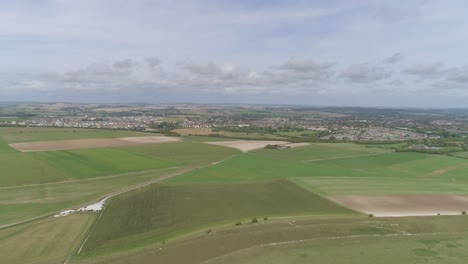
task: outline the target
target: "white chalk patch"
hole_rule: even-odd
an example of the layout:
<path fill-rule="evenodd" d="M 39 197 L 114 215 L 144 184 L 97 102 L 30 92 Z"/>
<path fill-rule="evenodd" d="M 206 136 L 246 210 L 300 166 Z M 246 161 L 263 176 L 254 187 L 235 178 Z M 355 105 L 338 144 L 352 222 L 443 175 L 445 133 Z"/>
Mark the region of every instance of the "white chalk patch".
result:
<path fill-rule="evenodd" d="M 106 201 L 109 197 L 107 197 L 96 203 L 89 205 L 76 209 L 66 210 L 54 215 L 54 217 L 61 217 L 65 216 L 78 212 L 94 212 L 101 211 L 103 208 Z"/>

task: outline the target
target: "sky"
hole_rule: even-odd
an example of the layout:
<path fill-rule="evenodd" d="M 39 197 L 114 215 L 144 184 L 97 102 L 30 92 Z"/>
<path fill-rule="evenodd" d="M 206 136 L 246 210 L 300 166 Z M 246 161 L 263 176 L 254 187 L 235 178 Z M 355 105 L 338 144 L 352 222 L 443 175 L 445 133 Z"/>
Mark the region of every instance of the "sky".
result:
<path fill-rule="evenodd" d="M 148 102 L 237 103 L 415 107 L 468 107 L 468 2 L 464 0 L 313 0 L 230 0 L 131 0 L 0 0 L 0 101 L 101 102 Z"/>

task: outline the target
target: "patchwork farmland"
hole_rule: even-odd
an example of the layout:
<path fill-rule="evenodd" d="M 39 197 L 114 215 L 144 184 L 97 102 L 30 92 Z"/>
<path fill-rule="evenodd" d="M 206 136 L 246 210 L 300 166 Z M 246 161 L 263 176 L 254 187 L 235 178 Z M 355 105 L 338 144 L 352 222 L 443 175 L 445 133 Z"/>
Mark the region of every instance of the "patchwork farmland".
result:
<path fill-rule="evenodd" d="M 455 156 L 397 152 L 387 146 L 340 143 L 311 143 L 294 145 L 290 148 L 268 149 L 263 147 L 278 141 L 245 141 L 193 136 L 184 136 L 168 141 L 161 135 L 124 131 L 38 128 L 0 128 L 0 263 L 282 263 L 301 263 L 315 261 L 323 263 L 362 263 L 362 256 L 376 260 L 386 257 L 387 263 L 462 263 L 467 253 L 463 250 L 468 242 L 466 217 L 463 213 L 468 211 L 468 159 L 461 153 Z M 78 147 L 62 146 L 67 142 L 115 142 L 128 137 L 142 139 L 130 144 L 110 144 Z M 84 207 L 105 199 L 103 210 L 78 212 L 62 217 L 55 217 L 56 213 Z M 11 147 L 18 143 L 34 146 L 35 142 L 55 147 L 23 152 Z M 402 251 L 401 255 L 390 259 L 388 249 Z M 371 251 L 358 252 L 364 246 Z M 27 235 L 29 239 L 27 245 L 22 242 Z M 43 241 L 49 241 L 46 249 Z"/>

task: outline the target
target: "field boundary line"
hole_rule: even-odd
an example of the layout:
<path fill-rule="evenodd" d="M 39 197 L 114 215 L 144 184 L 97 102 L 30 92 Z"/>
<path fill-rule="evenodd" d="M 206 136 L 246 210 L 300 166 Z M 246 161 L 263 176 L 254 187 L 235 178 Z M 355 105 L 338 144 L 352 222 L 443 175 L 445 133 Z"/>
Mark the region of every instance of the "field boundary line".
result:
<path fill-rule="evenodd" d="M 372 156 L 388 154 L 393 153 L 391 152 L 384 152 L 382 153 L 376 153 L 360 155 L 347 156 L 331 158 L 314 159 L 312 160 L 303 160 L 300 162 L 313 162 L 320 161 L 333 160 L 346 159 L 350 158 L 363 157 Z"/>
<path fill-rule="evenodd" d="M 64 181 L 50 182 L 46 183 L 32 184 L 25 185 L 11 186 L 0 187 L 0 190 L 11 189 L 23 188 L 32 187 L 42 186 L 55 185 L 71 183 L 76 183 L 97 180 L 109 179 L 126 176 L 137 175 L 146 173 L 162 171 L 166 170 L 179 168 L 183 168 L 185 166 L 173 166 L 175 167 L 170 167 L 159 169 L 155 169 L 139 171 L 135 171 L 116 174 L 114 174 L 107 176 L 102 176 L 91 178 L 74 180 Z"/>

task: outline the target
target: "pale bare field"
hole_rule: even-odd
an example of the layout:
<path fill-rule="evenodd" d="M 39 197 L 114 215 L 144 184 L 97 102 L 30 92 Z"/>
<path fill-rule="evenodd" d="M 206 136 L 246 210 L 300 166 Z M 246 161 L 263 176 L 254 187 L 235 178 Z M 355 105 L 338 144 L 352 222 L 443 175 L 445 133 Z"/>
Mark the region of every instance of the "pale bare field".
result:
<path fill-rule="evenodd" d="M 248 140 L 236 140 L 234 141 L 230 141 L 210 142 L 206 142 L 204 143 L 229 147 L 238 149 L 244 152 L 253 151 L 251 150 L 259 149 L 263 148 L 268 145 L 282 145 L 287 144 L 290 142 L 282 141 L 270 141 Z"/>
<path fill-rule="evenodd" d="M 372 214 L 375 216 L 388 217 L 415 216 L 432 216 L 440 214 L 443 215 L 459 215 L 464 211 L 468 211 L 468 196 L 456 195 L 399 195 L 377 196 L 370 196 L 348 195 L 346 196 L 335 196 L 329 197 L 334 201 L 344 206 L 363 213 Z"/>
<path fill-rule="evenodd" d="M 34 152 L 45 151 L 62 150 L 85 149 L 105 147 L 112 147 L 129 146 L 141 144 L 147 144 L 166 143 L 177 142 L 181 141 L 178 137 L 155 136 L 150 136 L 148 137 L 130 137 L 107 139 L 82 139 L 70 140 L 48 141 L 31 142 L 21 143 L 16 143 L 8 144 L 12 147 L 21 152 Z"/>

